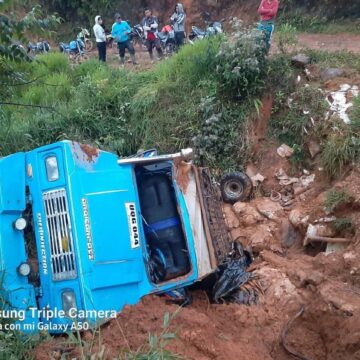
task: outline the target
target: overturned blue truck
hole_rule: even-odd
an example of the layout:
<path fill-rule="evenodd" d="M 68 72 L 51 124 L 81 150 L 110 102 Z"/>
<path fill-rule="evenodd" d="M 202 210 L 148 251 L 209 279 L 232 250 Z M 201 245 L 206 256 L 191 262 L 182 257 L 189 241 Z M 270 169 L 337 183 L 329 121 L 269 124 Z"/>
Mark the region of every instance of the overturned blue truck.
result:
<path fill-rule="evenodd" d="M 188 149 L 175 154 L 158 156 L 155 150 L 145 151 L 129 158 L 119 158 L 114 154 L 72 141 L 62 141 L 27 152 L 17 153 L 0 159 L 0 236 L 1 316 L 16 324 L 21 331 L 34 332 L 44 329 L 54 333 L 77 329 L 86 329 L 115 316 L 126 305 L 136 304 L 143 296 L 153 293 L 168 293 L 192 284 L 214 272 L 231 251 L 217 190 L 214 186 L 207 170 L 187 163 L 193 152 Z"/>

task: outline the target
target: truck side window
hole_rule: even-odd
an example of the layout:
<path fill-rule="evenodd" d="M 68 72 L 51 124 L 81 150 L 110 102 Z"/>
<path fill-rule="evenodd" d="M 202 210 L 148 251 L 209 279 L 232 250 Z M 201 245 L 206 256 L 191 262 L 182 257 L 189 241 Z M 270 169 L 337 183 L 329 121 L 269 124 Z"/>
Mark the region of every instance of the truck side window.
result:
<path fill-rule="evenodd" d="M 48 181 L 51 182 L 55 181 L 59 179 L 59 172 L 57 160 L 56 156 L 48 156 L 45 161 L 47 177 Z"/>

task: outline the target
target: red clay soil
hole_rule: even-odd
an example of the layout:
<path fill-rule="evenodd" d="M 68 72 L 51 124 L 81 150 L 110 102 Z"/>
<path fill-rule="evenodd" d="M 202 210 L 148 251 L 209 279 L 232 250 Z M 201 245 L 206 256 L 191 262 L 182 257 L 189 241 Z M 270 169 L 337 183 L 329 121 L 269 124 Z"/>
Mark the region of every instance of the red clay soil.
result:
<path fill-rule="evenodd" d="M 148 296 L 135 306 L 125 307 L 118 317 L 101 327 L 94 335 L 89 332 L 82 334 L 85 355 L 96 354 L 103 348 L 105 352 L 101 359 L 126 359 L 126 350 L 135 351 L 148 343 L 149 334 L 161 334 L 164 316 L 167 312 L 174 316 L 167 331 L 176 334 L 176 338 L 168 343 L 166 348 L 185 359 L 204 360 L 208 359 L 227 360 L 284 360 L 296 359 L 284 350 L 283 342 L 289 351 L 299 354 L 306 360 L 360 360 L 360 179 L 360 171 L 355 169 L 343 180 L 330 185 L 339 189 L 346 188 L 353 200 L 352 205 L 335 212 L 335 216 L 351 218 L 357 231 L 351 243 L 345 250 L 327 254 L 319 251 L 316 256 L 308 256 L 302 246 L 301 239 L 290 247 L 277 251 L 273 245 L 281 246 L 281 237 L 274 236 L 272 244 L 262 250 L 250 269 L 257 274 L 263 291 L 258 305 L 252 306 L 233 304 L 211 304 L 205 292 L 199 289 L 192 292 L 194 302 L 185 308 L 180 308 L 176 305 L 167 303 L 163 297 Z M 49 342 L 42 343 L 33 351 L 36 360 L 55 359 L 81 359 L 80 349 L 69 342 L 63 337 L 58 337 Z M 310 196 L 307 201 L 297 200 L 295 207 L 305 214 L 309 214 L 312 222 L 317 217 L 325 216 L 323 208 L 323 183 L 312 185 L 318 195 Z M 294 320 L 288 330 L 284 332 L 285 327 L 303 307 L 304 311 L 303 315 Z M 270 222 L 277 224 L 275 220 L 262 220 L 254 228 Z M 258 196 L 252 203 L 256 204 L 264 200 Z"/>

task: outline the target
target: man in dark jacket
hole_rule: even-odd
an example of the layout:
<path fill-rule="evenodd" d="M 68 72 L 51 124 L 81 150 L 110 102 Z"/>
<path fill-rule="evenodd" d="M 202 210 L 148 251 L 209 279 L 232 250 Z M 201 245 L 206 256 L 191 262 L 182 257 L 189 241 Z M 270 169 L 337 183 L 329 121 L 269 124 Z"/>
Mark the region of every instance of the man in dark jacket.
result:
<path fill-rule="evenodd" d="M 174 13 L 171 17 L 170 19 L 173 26 L 174 27 L 175 39 L 177 46 L 182 46 L 184 42 L 185 36 L 185 27 L 186 15 L 184 11 L 183 4 L 179 3 L 175 6 L 175 10 Z"/>
<path fill-rule="evenodd" d="M 147 9 L 145 11 L 145 16 L 142 21 L 142 25 L 144 30 L 144 36 L 146 40 L 146 44 L 151 60 L 153 60 L 153 48 L 155 47 L 157 51 L 159 59 L 163 58 L 163 54 L 160 41 L 157 35 L 158 27 L 158 21 L 157 17 L 153 16 L 151 10 Z"/>

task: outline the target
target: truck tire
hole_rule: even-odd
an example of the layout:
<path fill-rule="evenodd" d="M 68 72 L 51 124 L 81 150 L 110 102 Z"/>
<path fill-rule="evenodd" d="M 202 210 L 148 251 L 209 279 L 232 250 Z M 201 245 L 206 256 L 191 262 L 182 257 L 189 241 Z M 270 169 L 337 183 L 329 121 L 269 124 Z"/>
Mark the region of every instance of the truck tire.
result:
<path fill-rule="evenodd" d="M 227 203 L 233 204 L 238 201 L 243 201 L 247 200 L 250 196 L 253 188 L 251 179 L 244 173 L 240 172 L 232 172 L 224 175 L 221 180 L 220 184 L 220 188 L 223 201 Z"/>

